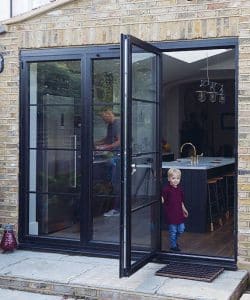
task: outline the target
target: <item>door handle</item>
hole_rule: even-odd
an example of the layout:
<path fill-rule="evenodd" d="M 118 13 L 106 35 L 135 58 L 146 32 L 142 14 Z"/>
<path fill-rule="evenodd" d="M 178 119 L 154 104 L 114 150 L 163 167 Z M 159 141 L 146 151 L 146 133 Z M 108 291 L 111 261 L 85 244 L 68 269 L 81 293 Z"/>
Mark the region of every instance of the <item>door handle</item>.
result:
<path fill-rule="evenodd" d="M 136 171 L 137 170 L 136 165 L 134 162 L 132 165 L 131 163 L 131 175 L 133 175 Z"/>
<path fill-rule="evenodd" d="M 74 188 L 76 188 L 77 184 L 77 173 L 76 175 L 77 169 L 77 153 L 76 149 L 77 145 L 77 137 L 78 136 L 74 135 Z"/>
<path fill-rule="evenodd" d="M 72 187 L 75 188 L 77 187 L 77 176 L 76 172 L 77 168 L 77 153 L 76 149 L 77 145 L 77 135 L 72 135 L 73 141 L 74 156 L 73 169 L 74 167 L 73 174 L 73 180 Z"/>

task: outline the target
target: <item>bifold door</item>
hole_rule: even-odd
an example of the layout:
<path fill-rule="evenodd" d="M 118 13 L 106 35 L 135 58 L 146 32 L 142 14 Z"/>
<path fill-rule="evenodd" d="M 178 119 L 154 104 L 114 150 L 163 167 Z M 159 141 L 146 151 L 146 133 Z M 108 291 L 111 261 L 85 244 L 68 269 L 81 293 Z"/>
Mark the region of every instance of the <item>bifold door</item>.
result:
<path fill-rule="evenodd" d="M 128 276 L 147 263 L 154 255 L 160 246 L 160 190 L 159 127 L 159 97 L 160 75 L 160 53 L 158 49 L 149 44 L 127 35 L 121 35 L 121 90 L 122 112 L 122 175 L 121 198 L 120 265 L 120 276 Z"/>

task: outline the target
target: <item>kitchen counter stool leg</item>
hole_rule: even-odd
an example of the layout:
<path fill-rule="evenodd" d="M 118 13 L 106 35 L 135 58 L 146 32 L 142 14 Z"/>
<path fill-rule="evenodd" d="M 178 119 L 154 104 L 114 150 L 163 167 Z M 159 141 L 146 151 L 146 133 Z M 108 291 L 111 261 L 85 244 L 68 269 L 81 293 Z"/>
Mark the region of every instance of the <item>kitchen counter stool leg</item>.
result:
<path fill-rule="evenodd" d="M 221 210 L 219 202 L 218 191 L 218 184 L 217 186 L 218 181 L 216 178 L 212 178 L 207 181 L 208 199 L 209 212 L 210 224 L 210 230 L 213 231 L 214 231 L 214 222 L 216 217 L 218 218 L 218 222 L 221 227 L 223 225 L 221 215 Z"/>

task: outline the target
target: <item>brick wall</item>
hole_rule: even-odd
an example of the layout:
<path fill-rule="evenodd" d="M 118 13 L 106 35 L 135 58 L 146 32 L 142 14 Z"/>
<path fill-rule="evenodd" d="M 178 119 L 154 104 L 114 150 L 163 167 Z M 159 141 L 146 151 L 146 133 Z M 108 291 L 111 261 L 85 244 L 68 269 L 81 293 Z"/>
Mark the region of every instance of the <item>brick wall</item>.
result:
<path fill-rule="evenodd" d="M 0 224 L 5 224 L 8 223 L 15 224 L 15 229 L 17 229 L 18 211 L 18 167 L 19 159 L 18 155 L 19 141 L 19 79 L 18 58 L 17 37 L 11 34 L 9 35 L 4 35 L 0 36 L 0 52 L 4 55 L 5 63 L 4 72 L 0 74 L 0 97 L 1 101 L 0 108 Z M 2 232 L 2 226 L 0 225 L 0 232 Z"/>
<path fill-rule="evenodd" d="M 250 268 L 250 121 L 250 46 L 250 1 L 243 0 L 241 4 L 239 23 L 239 78 L 238 115 L 239 121 L 238 128 L 239 126 L 238 149 L 239 168 L 238 185 L 238 261 L 239 266 Z"/>
<path fill-rule="evenodd" d="M 19 31 L 19 46 L 27 48 L 80 45 L 93 44 L 119 43 L 120 33 L 128 33 L 148 41 L 158 41 L 184 39 L 210 38 L 214 37 L 237 36 L 239 29 L 239 18 L 240 10 L 239 5 L 240 1 L 215 1 L 194 0 L 191 2 L 184 0 L 179 1 L 173 0 L 135 0 L 131 1 L 115 0 L 90 1 L 73 1 L 71 5 L 64 6 L 36 17 L 10 27 L 14 31 Z"/>
<path fill-rule="evenodd" d="M 201 39 L 239 36 L 239 54 L 239 167 L 240 171 L 238 183 L 238 210 L 239 240 L 238 244 L 239 256 L 239 265 L 246 267 L 250 258 L 250 124 L 249 120 L 250 108 L 250 0 L 244 0 L 118 0 L 78 0 L 34 16 L 32 12 L 26 15 L 21 19 L 8 23 L 8 33 L 0 36 L 1 46 L 0 50 L 4 53 L 6 62 L 5 70 L 0 76 L 0 93 L 1 97 L 0 112 L 0 139 L 0 164 L 1 168 L 0 183 L 0 223 L 10 222 L 17 224 L 18 200 L 18 151 L 19 139 L 18 135 L 19 125 L 19 99 L 18 91 L 19 87 L 18 52 L 20 48 L 33 48 L 78 46 L 94 44 L 119 43 L 121 33 L 131 34 L 147 41 L 161 41 L 185 39 Z"/>

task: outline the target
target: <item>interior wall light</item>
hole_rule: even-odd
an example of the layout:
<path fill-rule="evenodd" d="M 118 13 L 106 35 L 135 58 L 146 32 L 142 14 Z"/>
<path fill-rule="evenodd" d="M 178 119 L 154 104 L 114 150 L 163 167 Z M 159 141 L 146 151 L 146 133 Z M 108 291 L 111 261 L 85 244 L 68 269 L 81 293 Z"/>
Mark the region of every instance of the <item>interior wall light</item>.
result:
<path fill-rule="evenodd" d="M 222 84 L 217 82 L 210 81 L 209 77 L 208 66 L 208 55 L 207 53 L 206 66 L 206 72 L 207 78 L 200 81 L 200 86 L 198 86 L 202 89 L 196 91 L 197 96 L 197 100 L 202 103 L 206 101 L 207 100 L 211 102 L 211 103 L 215 103 L 218 99 L 219 104 L 224 104 L 225 102 L 224 88 Z"/>

